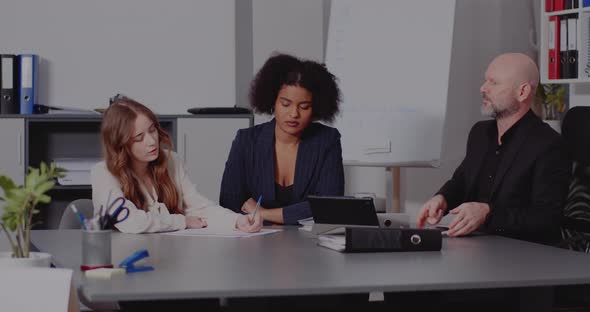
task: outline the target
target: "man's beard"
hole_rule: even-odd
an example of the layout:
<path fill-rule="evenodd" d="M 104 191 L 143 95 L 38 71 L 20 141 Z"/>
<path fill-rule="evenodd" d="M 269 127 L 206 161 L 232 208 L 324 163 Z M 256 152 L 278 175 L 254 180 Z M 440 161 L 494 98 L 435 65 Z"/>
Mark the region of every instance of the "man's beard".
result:
<path fill-rule="evenodd" d="M 519 104 L 515 102 L 504 105 L 496 105 L 488 100 L 489 99 L 484 98 L 484 100 L 488 101 L 488 105 L 482 104 L 481 108 L 481 112 L 483 116 L 490 117 L 496 119 L 502 119 L 511 116 L 519 110 Z"/>

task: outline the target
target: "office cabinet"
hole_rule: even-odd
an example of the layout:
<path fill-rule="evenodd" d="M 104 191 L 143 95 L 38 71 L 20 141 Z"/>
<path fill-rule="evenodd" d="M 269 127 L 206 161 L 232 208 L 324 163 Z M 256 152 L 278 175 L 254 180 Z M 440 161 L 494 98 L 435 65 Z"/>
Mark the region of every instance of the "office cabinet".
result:
<path fill-rule="evenodd" d="M 178 152 L 180 156 L 184 160 L 191 179 L 196 186 L 199 193 L 211 200 L 218 202 L 219 198 L 221 181 L 226 161 L 230 151 L 231 145 L 238 129 L 250 127 L 252 120 L 249 118 L 199 118 L 198 120 L 187 118 L 178 118 Z"/>
<path fill-rule="evenodd" d="M 25 134 L 24 119 L 20 118 L 8 118 L 0 120 L 0 175 L 5 175 L 11 178 L 17 184 L 23 184 L 25 171 L 24 160 L 24 136 Z"/>

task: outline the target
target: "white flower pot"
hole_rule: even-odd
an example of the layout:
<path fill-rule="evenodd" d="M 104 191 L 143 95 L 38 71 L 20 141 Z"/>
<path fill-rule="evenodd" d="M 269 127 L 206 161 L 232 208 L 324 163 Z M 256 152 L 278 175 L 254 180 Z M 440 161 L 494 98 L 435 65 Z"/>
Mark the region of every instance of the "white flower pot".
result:
<path fill-rule="evenodd" d="M 553 129 L 557 132 L 560 133 L 561 133 L 561 120 L 542 120 L 546 123 Z"/>
<path fill-rule="evenodd" d="M 29 258 L 12 258 L 12 252 L 0 252 L 0 268 L 5 267 L 35 267 L 46 268 L 50 267 L 52 258 L 50 254 L 46 253 L 38 252 L 30 252 Z"/>

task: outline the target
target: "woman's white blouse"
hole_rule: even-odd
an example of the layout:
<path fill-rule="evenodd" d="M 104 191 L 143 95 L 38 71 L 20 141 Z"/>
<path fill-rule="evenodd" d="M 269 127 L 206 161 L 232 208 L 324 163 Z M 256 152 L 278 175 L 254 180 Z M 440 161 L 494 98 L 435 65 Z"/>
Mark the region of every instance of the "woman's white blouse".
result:
<path fill-rule="evenodd" d="M 130 215 L 126 220 L 115 225 L 119 231 L 127 233 L 142 233 L 180 230 L 186 228 L 185 216 L 195 216 L 205 219 L 209 227 L 216 228 L 234 228 L 239 215 L 231 210 L 222 207 L 199 194 L 190 179 L 182 161 L 174 151 L 168 151 L 168 170 L 179 194 L 179 209 L 185 214 L 170 214 L 165 204 L 160 202 L 154 189 L 149 193 L 143 185 L 139 186 L 146 199 L 146 209 L 139 209 L 131 201 L 126 200 L 124 206 L 130 209 Z M 105 162 L 101 161 L 92 168 L 91 173 L 92 195 L 95 215 L 105 205 L 110 192 L 110 202 L 119 197 L 124 197 L 120 183 L 108 170 Z"/>

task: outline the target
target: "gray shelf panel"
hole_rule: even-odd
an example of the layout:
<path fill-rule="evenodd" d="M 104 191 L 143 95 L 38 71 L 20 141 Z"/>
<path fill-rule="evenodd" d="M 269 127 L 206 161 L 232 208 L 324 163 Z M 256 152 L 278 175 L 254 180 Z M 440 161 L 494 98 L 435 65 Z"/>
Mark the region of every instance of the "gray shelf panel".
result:
<path fill-rule="evenodd" d="M 57 120 L 30 119 L 26 120 L 27 138 L 26 146 L 29 148 L 24 153 L 29 156 L 26 160 L 27 166 L 38 166 L 41 161 L 50 162 L 58 158 L 101 158 L 100 127 L 100 119 L 89 120 L 71 119 Z M 173 142 L 176 142 L 176 123 L 174 119 L 164 118 L 160 122 L 164 129 L 171 135 Z"/>
<path fill-rule="evenodd" d="M 28 165 L 38 166 L 41 161 L 50 162 L 58 158 L 101 158 L 100 131 L 100 121 L 70 121 L 66 122 L 42 121 L 34 121 L 28 120 L 27 134 L 28 142 L 28 152 L 29 158 Z"/>
<path fill-rule="evenodd" d="M 83 190 L 87 190 L 91 189 L 91 185 L 61 185 L 57 184 L 52 188 L 55 190 L 74 191 Z"/>
<path fill-rule="evenodd" d="M 28 120 L 51 121 L 55 122 L 75 120 L 102 120 L 102 114 L 65 114 L 61 115 L 57 114 L 35 114 L 31 115 L 11 114 L 0 115 L 0 119 L 5 118 L 23 118 Z M 248 118 L 253 120 L 254 116 L 253 114 L 202 114 L 198 115 L 190 114 L 160 114 L 162 115 L 157 115 L 160 120 L 163 119 L 192 118 Z"/>

